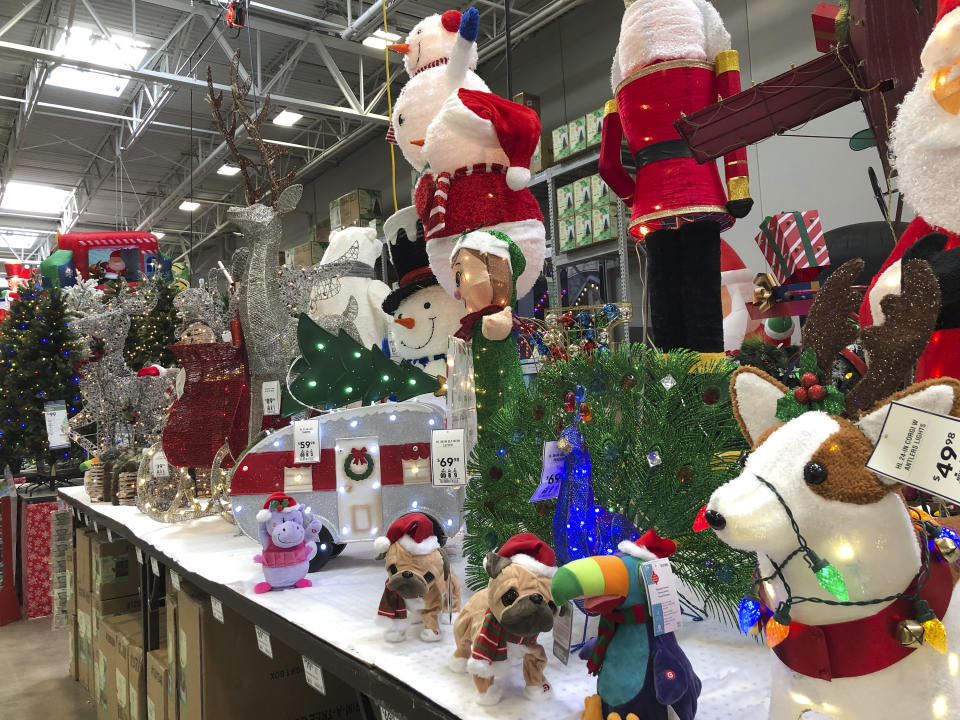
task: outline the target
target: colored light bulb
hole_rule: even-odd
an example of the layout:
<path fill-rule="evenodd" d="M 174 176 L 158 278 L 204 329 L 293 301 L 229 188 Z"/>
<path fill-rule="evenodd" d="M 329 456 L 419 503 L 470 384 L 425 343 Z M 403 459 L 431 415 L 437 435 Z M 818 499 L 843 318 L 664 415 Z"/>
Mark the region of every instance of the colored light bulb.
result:
<path fill-rule="evenodd" d="M 843 602 L 849 602 L 849 594 L 843 577 L 839 570 L 826 560 L 819 557 L 811 549 L 806 552 L 806 560 L 815 574 L 820 586 L 826 590 L 839 600 Z"/>
<path fill-rule="evenodd" d="M 738 622 L 740 630 L 742 634 L 748 634 L 753 627 L 759 622 L 762 614 L 762 606 L 755 600 L 748 597 L 744 597 L 739 604 L 738 613 Z"/>
<path fill-rule="evenodd" d="M 710 527 L 705 518 L 705 514 L 707 507 L 705 504 L 698 513 L 693 523 L 692 528 L 693 532 L 700 532 L 706 530 Z"/>
<path fill-rule="evenodd" d="M 769 619 L 766 625 L 765 634 L 768 647 L 773 648 L 781 643 L 789 636 L 790 630 L 790 623 L 789 608 L 781 604 L 774 616 Z"/>
<path fill-rule="evenodd" d="M 937 537 L 940 538 L 947 538 L 951 540 L 958 545 L 960 545 L 960 536 L 955 531 L 948 527 L 942 526 L 939 530 Z"/>
<path fill-rule="evenodd" d="M 928 603 L 924 600 L 917 600 L 915 603 L 916 617 L 923 627 L 924 632 L 923 639 L 924 643 L 928 644 L 939 653 L 944 654 L 947 652 L 947 637 L 945 627 L 937 616 L 930 608 Z"/>

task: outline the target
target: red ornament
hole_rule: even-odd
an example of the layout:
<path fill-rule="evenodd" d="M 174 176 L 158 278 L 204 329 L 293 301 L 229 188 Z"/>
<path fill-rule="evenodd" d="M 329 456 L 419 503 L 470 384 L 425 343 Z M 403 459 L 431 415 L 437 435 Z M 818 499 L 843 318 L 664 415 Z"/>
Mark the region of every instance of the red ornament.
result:
<path fill-rule="evenodd" d="M 576 408 L 576 400 L 573 392 L 567 392 L 564 397 L 564 407 L 567 412 L 573 412 Z"/>
<path fill-rule="evenodd" d="M 802 387 L 798 387 L 794 389 L 794 398 L 798 403 L 805 404 L 808 402 L 808 393 L 806 388 Z"/>
<path fill-rule="evenodd" d="M 820 402 L 824 400 L 826 396 L 826 390 L 823 385 L 815 384 L 808 389 L 808 396 L 811 402 Z"/>
<path fill-rule="evenodd" d="M 811 372 L 807 372 L 802 375 L 801 379 L 801 383 L 803 387 L 808 388 L 818 383 L 818 379 L 816 375 Z"/>
<path fill-rule="evenodd" d="M 575 322 L 572 312 L 568 312 L 564 314 L 559 318 L 560 325 L 561 324 L 568 328 L 572 326 Z"/>
<path fill-rule="evenodd" d="M 692 526 L 692 530 L 695 532 L 700 532 L 709 529 L 709 525 L 705 518 L 705 514 L 707 507 L 705 504 L 700 510 L 697 515 Z"/>

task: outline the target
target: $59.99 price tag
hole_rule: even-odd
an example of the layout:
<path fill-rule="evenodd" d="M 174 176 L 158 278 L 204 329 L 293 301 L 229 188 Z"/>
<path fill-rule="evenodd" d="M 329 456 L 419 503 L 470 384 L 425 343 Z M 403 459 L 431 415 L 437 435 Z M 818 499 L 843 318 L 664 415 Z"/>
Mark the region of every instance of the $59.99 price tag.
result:
<path fill-rule="evenodd" d="M 561 481 L 564 475 L 566 455 L 559 450 L 556 441 L 544 442 L 543 451 L 543 458 L 541 479 L 539 485 L 530 499 L 530 503 L 557 498 L 559 494 Z"/>
<path fill-rule="evenodd" d="M 320 447 L 321 431 L 319 417 L 307 420 L 295 421 L 294 426 L 294 463 L 316 463 L 320 461 Z"/>
<path fill-rule="evenodd" d="M 441 486 L 460 486 L 466 484 L 465 449 L 465 434 L 463 429 L 449 429 L 445 430 L 433 430 L 431 444 L 431 464 L 433 485 Z"/>

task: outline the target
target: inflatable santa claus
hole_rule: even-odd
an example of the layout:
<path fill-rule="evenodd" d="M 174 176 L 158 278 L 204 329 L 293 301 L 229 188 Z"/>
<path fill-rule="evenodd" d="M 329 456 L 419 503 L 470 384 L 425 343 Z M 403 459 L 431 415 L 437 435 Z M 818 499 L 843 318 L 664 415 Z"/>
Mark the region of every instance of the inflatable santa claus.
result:
<path fill-rule="evenodd" d="M 957 174 L 960 169 L 960 0 L 940 0 L 936 24 L 921 54 L 922 72 L 914 88 L 904 99 L 891 132 L 891 148 L 894 155 L 901 193 L 917 214 L 872 282 L 861 309 L 860 316 L 862 326 L 881 325 L 885 319 L 879 301 L 884 295 L 900 293 L 900 267 L 903 260 L 918 258 L 929 262 L 940 284 L 942 306 L 937 328 L 917 365 L 917 380 L 947 376 L 960 378 L 960 192 L 957 188 Z"/>

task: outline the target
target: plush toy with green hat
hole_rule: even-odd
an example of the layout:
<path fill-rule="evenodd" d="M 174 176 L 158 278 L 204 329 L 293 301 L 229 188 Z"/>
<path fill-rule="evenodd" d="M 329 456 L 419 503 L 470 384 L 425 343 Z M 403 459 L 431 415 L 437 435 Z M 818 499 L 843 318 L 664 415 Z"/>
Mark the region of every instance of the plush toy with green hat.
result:
<path fill-rule="evenodd" d="M 504 232 L 477 230 L 462 235 L 455 244 L 451 256 L 451 266 L 456 286 L 455 298 L 463 301 L 467 311 L 455 336 L 470 342 L 473 356 L 478 433 L 482 434 L 490 418 L 524 386 L 516 339 L 513 334 L 514 322 L 512 308 L 517 298 L 517 280 L 526 269 L 526 260 L 520 248 Z"/>

